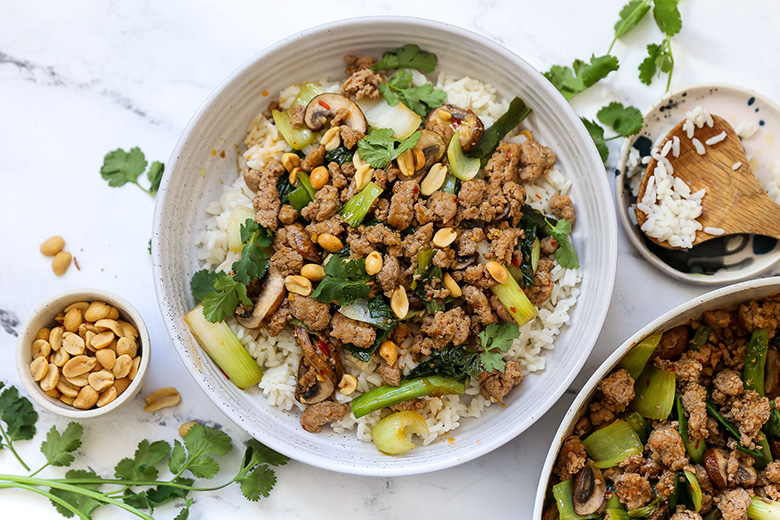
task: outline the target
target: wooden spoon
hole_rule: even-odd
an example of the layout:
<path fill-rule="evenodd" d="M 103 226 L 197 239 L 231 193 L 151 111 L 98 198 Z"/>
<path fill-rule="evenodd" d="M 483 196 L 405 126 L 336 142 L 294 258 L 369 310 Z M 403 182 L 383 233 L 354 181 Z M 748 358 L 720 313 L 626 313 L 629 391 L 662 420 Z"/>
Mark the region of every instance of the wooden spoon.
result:
<path fill-rule="evenodd" d="M 677 136 L 680 142 L 680 152 L 677 158 L 670 152 L 666 157 L 674 167 L 673 175 L 682 179 L 691 187 L 691 194 L 705 188 L 705 194 L 702 200 L 702 214 L 697 219 L 703 227 L 696 234 L 693 245 L 721 236 L 705 233 L 703 229 L 710 227 L 724 229 L 723 235 L 746 233 L 764 235 L 780 239 L 780 206 L 764 190 L 750 167 L 741 143 L 732 126 L 723 118 L 712 114 L 714 125 L 695 129 L 694 136 L 705 146 L 706 154 L 700 155 L 682 127 L 686 121 L 682 121 L 672 129 L 657 149 L 662 149 L 665 143 Z M 644 196 L 648 182 L 656 167 L 657 161 L 654 157 L 648 164 L 640 185 L 637 201 L 641 201 Z M 723 132 L 727 133 L 725 139 L 713 145 L 706 145 L 705 141 Z M 637 208 L 636 214 L 640 227 L 647 219 L 647 215 Z M 648 236 L 650 240 L 662 247 L 670 249 L 678 249 L 656 239 Z M 732 168 L 737 163 L 742 163 L 737 169 Z"/>

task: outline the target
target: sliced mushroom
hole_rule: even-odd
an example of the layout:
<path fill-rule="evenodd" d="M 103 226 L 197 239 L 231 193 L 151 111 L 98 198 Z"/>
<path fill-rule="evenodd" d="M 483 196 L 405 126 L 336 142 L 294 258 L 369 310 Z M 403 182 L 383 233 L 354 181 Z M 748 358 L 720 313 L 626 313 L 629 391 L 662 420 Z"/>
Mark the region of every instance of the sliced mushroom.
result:
<path fill-rule="evenodd" d="M 734 479 L 737 486 L 752 487 L 757 483 L 757 473 L 754 467 L 744 464 L 740 459 Z"/>
<path fill-rule="evenodd" d="M 483 134 L 484 129 L 484 125 L 477 115 L 473 111 L 462 109 L 453 105 L 446 104 L 431 110 L 426 118 L 424 124 L 424 128 L 438 133 L 442 138 L 446 146 L 449 142 L 457 129 L 460 130 L 459 134 L 461 146 L 464 152 L 472 151 Z"/>
<path fill-rule="evenodd" d="M 414 148 L 422 151 L 425 156 L 425 162 L 421 169 L 427 172 L 431 167 L 443 157 L 446 150 L 446 146 L 441 136 L 434 131 L 423 129 L 419 139 Z"/>
<path fill-rule="evenodd" d="M 322 262 L 319 250 L 301 224 L 295 223 L 285 226 L 285 228 L 288 244 L 300 254 L 304 259 L 318 264 Z"/>
<path fill-rule="evenodd" d="M 354 130 L 365 134 L 367 130 L 367 122 L 365 117 L 358 105 L 344 95 L 336 93 L 325 93 L 316 96 L 310 101 L 306 108 L 304 115 L 304 121 L 307 127 L 312 130 L 319 130 L 323 128 L 328 119 L 332 118 L 341 107 L 348 112 L 348 117 L 343 123 Z"/>
<path fill-rule="evenodd" d="M 647 520 L 668 520 L 670 517 L 669 503 L 668 500 L 664 499 L 654 513 L 653 512 Z"/>
<path fill-rule="evenodd" d="M 253 312 L 240 315 L 236 314 L 236 319 L 240 325 L 246 328 L 253 329 L 257 329 L 261 328 L 266 320 L 277 310 L 284 300 L 286 294 L 286 290 L 284 284 L 284 279 L 279 271 L 274 266 L 270 266 L 262 282 L 263 288 L 254 303 Z"/>
<path fill-rule="evenodd" d="M 457 256 L 455 265 L 453 267 L 454 270 L 462 270 L 475 264 L 480 256 L 476 253 L 466 256 Z"/>
<path fill-rule="evenodd" d="M 704 464 L 708 477 L 715 487 L 719 489 L 725 489 L 729 486 L 727 470 L 728 457 L 728 453 L 719 448 L 709 448 L 703 453 Z"/>
<path fill-rule="evenodd" d="M 658 358 L 668 360 L 677 360 L 687 348 L 689 340 L 689 329 L 687 325 L 680 325 L 664 332 L 658 345 L 652 354 L 652 359 Z"/>
<path fill-rule="evenodd" d="M 297 383 L 296 385 L 295 396 L 298 401 L 304 404 L 315 404 L 326 400 L 333 394 L 334 386 L 331 380 L 327 378 L 318 377 L 318 372 L 303 355 L 299 363 Z"/>
<path fill-rule="evenodd" d="M 776 348 L 770 348 L 767 353 L 765 373 L 765 380 L 764 384 L 765 388 L 765 394 L 770 400 L 780 396 L 780 354 Z"/>
<path fill-rule="evenodd" d="M 343 369 L 338 352 L 322 338 L 314 344 L 309 334 L 305 327 L 299 326 L 294 331 L 295 337 L 302 349 L 304 356 L 299 365 L 299 378 L 295 394 L 298 401 L 305 404 L 311 404 L 322 401 L 330 397 L 337 386 L 343 374 Z"/>
<path fill-rule="evenodd" d="M 605 502 L 606 482 L 600 469 L 595 467 L 590 459 L 585 466 L 580 470 L 575 479 L 573 491 L 573 504 L 575 513 L 579 515 L 589 515 L 597 512 Z"/>

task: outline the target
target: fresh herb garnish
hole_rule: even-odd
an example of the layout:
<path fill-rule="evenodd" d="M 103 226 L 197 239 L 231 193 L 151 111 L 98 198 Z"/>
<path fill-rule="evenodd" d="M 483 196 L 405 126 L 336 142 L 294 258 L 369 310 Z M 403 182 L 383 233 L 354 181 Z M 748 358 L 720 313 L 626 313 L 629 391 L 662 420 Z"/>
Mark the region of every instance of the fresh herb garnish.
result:
<path fill-rule="evenodd" d="M 207 320 L 213 323 L 220 322 L 233 315 L 240 302 L 247 306 L 252 306 L 252 301 L 248 298 L 246 286 L 227 274 L 223 273 L 213 281 L 213 291 L 205 295 L 202 299 L 203 309 L 203 313 Z"/>
<path fill-rule="evenodd" d="M 241 259 L 233 263 L 232 268 L 234 274 L 233 279 L 247 286 L 251 281 L 262 277 L 265 273 L 267 269 L 269 256 L 265 249 L 272 245 L 272 239 L 271 232 L 261 226 L 251 218 L 245 221 L 240 228 L 240 235 L 243 245 L 244 243 Z"/>
<path fill-rule="evenodd" d="M 615 34 L 612 42 L 610 45 L 608 52 L 609 53 L 618 39 L 628 34 L 634 28 L 650 9 L 652 2 L 651 0 L 632 0 L 621 9 L 619 15 L 619 19 L 614 26 Z"/>
<path fill-rule="evenodd" d="M 193 425 L 184 437 L 184 442 L 175 441 L 173 448 L 168 442 L 143 440 L 138 445 L 133 458 L 122 459 L 114 468 L 114 478 L 104 478 L 92 471 L 73 469 L 67 471 L 64 478 L 46 478 L 36 476 L 49 466 L 68 467 L 74 462 L 76 450 L 82 446 L 83 427 L 79 423 L 72 422 L 61 432 L 54 425 L 48 432 L 40 449 L 47 461 L 42 467 L 28 476 L 2 475 L 0 485 L 7 488 L 20 488 L 48 497 L 59 513 L 68 518 L 76 516 L 82 519 L 91 520 L 93 511 L 101 506 L 110 505 L 146 520 L 151 520 L 156 507 L 177 499 L 185 499 L 184 507 L 176 518 L 182 520 L 186 519 L 193 500 L 187 496 L 192 492 L 221 489 L 237 482 L 245 498 L 252 501 L 268 496 L 277 481 L 272 466 L 282 466 L 290 459 L 269 449 L 254 439 L 250 440 L 236 475 L 229 481 L 206 488 L 194 486 L 194 479 L 183 475 L 187 472 L 197 478 L 214 478 L 221 468 L 214 457 L 225 455 L 233 449 L 230 437 L 222 431 L 197 424 Z M 20 423 L 27 428 L 26 433 L 16 440 L 32 439 L 37 415 L 33 418 L 29 412 L 35 413 L 27 399 L 19 398 L 14 387 L 5 390 L 17 396 L 17 401 L 23 402 L 19 412 L 12 412 L 5 408 L 3 418 L 7 424 Z M 171 479 L 159 480 L 159 466 L 166 464 L 171 473 Z M 17 456 L 21 464 L 29 471 L 29 467 Z"/>
<path fill-rule="evenodd" d="M 558 247 L 555 252 L 555 257 L 557 261 L 562 267 L 567 268 L 574 269 L 579 267 L 578 257 L 576 252 L 568 237 L 572 229 L 571 222 L 566 219 L 560 219 L 553 225 L 548 220 L 547 225 L 546 232 L 558 242 Z"/>
<path fill-rule="evenodd" d="M 164 169 L 163 163 L 157 161 L 153 162 L 146 173 L 149 184 L 148 189 L 139 184 L 138 179 L 146 170 L 147 162 L 144 154 L 137 146 L 126 152 L 122 148 L 109 152 L 104 158 L 104 162 L 100 170 L 102 178 L 108 181 L 110 187 L 120 187 L 128 183 L 134 184 L 147 193 L 153 196 L 158 192 Z"/>
<path fill-rule="evenodd" d="M 605 142 L 615 139 L 627 137 L 639 133 L 643 125 L 643 118 L 641 112 L 636 108 L 631 106 L 627 107 L 618 102 L 613 102 L 608 105 L 603 107 L 597 114 L 597 118 L 604 124 L 611 126 L 618 134 L 608 138 L 604 138 L 604 130 L 597 122 L 581 118 L 589 133 L 593 139 L 603 162 L 606 162 L 609 152 Z"/>
<path fill-rule="evenodd" d="M 383 70 L 393 69 L 408 68 L 416 69 L 426 73 L 433 72 L 437 65 L 438 61 L 437 56 L 433 53 L 422 51 L 418 45 L 414 44 L 407 44 L 394 52 L 390 51 L 385 52 L 372 68 L 375 72 Z"/>
<path fill-rule="evenodd" d="M 37 413 L 27 398 L 19 396 L 18 390 L 12 386 L 4 389 L 0 397 L 0 419 L 4 425 L 0 423 L 0 434 L 2 438 L 0 442 L 0 449 L 7 447 L 27 471 L 31 470 L 22 460 L 14 448 L 14 441 L 32 439 L 36 432 L 35 424 L 38 418 Z M 5 386 L 0 382 L 0 390 Z"/>
<path fill-rule="evenodd" d="M 202 269 L 194 274 L 191 280 L 190 285 L 192 295 L 197 301 L 201 301 L 210 293 L 214 291 L 214 282 L 221 276 L 228 276 L 223 273 Z"/>
<path fill-rule="evenodd" d="M 430 110 L 435 107 L 442 105 L 446 98 L 446 94 L 444 91 L 434 88 L 432 84 L 426 83 L 420 86 L 412 86 L 412 74 L 408 71 L 400 71 L 388 80 L 378 85 L 379 90 L 390 105 L 394 106 L 401 102 L 422 117 L 425 118 Z"/>
<path fill-rule="evenodd" d="M 618 70 L 619 66 L 618 59 L 614 56 L 608 54 L 597 57 L 593 55 L 587 63 L 578 59 L 574 61 L 572 67 L 556 65 L 552 66 L 550 70 L 544 74 L 563 95 L 568 100 L 590 87 L 613 71 Z"/>
<path fill-rule="evenodd" d="M 421 131 L 416 131 L 409 137 L 403 141 L 399 141 L 393 137 L 393 129 L 372 129 L 367 135 L 358 141 L 357 145 L 360 158 L 375 168 L 383 168 L 393 160 L 400 156 L 403 152 L 414 147 L 417 143 L 421 135 Z"/>
<path fill-rule="evenodd" d="M 510 322 L 506 322 L 501 324 L 493 323 L 487 325 L 478 335 L 484 350 L 479 357 L 484 370 L 490 372 L 496 370 L 503 372 L 505 367 L 505 363 L 502 356 L 511 347 L 513 340 L 519 338 L 519 327 L 516 323 Z"/>
<path fill-rule="evenodd" d="M 318 285 L 311 297 L 323 302 L 330 303 L 335 302 L 340 305 L 350 305 L 358 298 L 364 298 L 370 293 L 370 287 L 367 283 L 370 277 L 365 271 L 365 259 L 359 259 L 349 260 L 333 254 L 324 265 L 325 277 Z"/>

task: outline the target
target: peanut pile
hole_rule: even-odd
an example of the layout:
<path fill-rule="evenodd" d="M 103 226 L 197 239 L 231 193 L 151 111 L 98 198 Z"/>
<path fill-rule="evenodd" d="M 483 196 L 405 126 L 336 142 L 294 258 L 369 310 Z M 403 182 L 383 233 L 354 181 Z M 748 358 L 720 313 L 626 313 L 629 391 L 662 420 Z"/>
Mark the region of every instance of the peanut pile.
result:
<path fill-rule="evenodd" d="M 95 407 L 102 407 L 112 402 L 125 391 L 137 374 L 141 359 L 138 342 L 138 330 L 130 323 L 121 319 L 118 309 L 100 301 L 89 302 L 81 301 L 69 305 L 53 319 L 58 325 L 51 328 L 44 327 L 37 334 L 31 350 L 33 360 L 30 364 L 31 374 L 46 394 L 76 408 L 85 410 Z"/>

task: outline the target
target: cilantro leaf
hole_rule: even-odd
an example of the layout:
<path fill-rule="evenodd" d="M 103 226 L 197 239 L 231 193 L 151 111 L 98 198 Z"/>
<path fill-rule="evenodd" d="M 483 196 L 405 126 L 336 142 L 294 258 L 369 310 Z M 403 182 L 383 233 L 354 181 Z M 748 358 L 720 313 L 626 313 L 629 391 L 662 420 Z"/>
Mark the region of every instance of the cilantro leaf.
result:
<path fill-rule="evenodd" d="M 561 219 L 553 226 L 548 220 L 546 232 L 558 242 L 559 246 L 555 253 L 555 258 L 562 267 L 567 268 L 579 268 L 578 256 L 568 237 L 572 229 L 571 222 L 566 219 Z"/>
<path fill-rule="evenodd" d="M 150 186 L 149 191 L 154 195 L 159 191 L 159 187 L 161 182 L 164 171 L 164 164 L 158 161 L 154 161 L 151 165 L 147 173 L 147 178 L 150 182 Z"/>
<path fill-rule="evenodd" d="M 212 478 L 219 470 L 219 464 L 209 455 L 224 455 L 232 449 L 232 444 L 229 436 L 220 430 L 203 426 L 196 423 L 190 429 L 184 437 L 184 442 L 187 452 L 186 462 L 178 471 L 188 470 L 195 476 L 199 478 Z"/>
<path fill-rule="evenodd" d="M 414 44 L 407 44 L 394 52 L 390 51 L 385 52 L 372 68 L 375 72 L 383 70 L 405 68 L 410 68 L 419 70 L 426 73 L 430 73 L 437 67 L 438 60 L 437 56 L 433 53 L 422 51 L 418 45 Z"/>
<path fill-rule="evenodd" d="M 631 106 L 627 107 L 618 102 L 613 102 L 599 110 L 596 117 L 603 123 L 609 125 L 622 137 L 627 137 L 638 133 L 642 130 L 643 120 L 641 112 L 636 108 Z"/>
<path fill-rule="evenodd" d="M 432 84 L 428 83 L 421 86 L 412 86 L 412 74 L 408 71 L 401 70 L 386 82 L 378 84 L 378 88 L 390 105 L 394 106 L 401 102 L 422 117 L 425 118 L 431 109 L 441 105 L 447 97 L 444 91 L 434 88 Z"/>
<path fill-rule="evenodd" d="M 335 302 L 340 305 L 348 305 L 352 303 L 358 298 L 365 298 L 370 293 L 370 287 L 367 283 L 370 277 L 365 271 L 365 259 L 347 260 L 334 254 L 324 266 L 325 276 L 311 295 L 312 298 L 328 303 Z"/>
<path fill-rule="evenodd" d="M 621 38 L 633 30 L 650 9 L 652 1 L 648 0 L 630 0 L 621 10 L 619 14 L 620 18 L 614 27 L 615 33 L 615 39 Z"/>
<path fill-rule="evenodd" d="M 194 500 L 188 498 L 185 503 L 185 506 L 173 520 L 188 520 L 190 508 L 193 504 Z"/>
<path fill-rule="evenodd" d="M 279 453 L 266 446 L 254 439 L 250 439 L 247 445 L 247 449 L 243 458 L 242 469 L 251 469 L 260 464 L 269 464 L 275 466 L 281 466 L 286 464 L 290 459 L 286 456 Z"/>
<path fill-rule="evenodd" d="M 268 497 L 277 480 L 274 471 L 264 465 L 260 465 L 253 470 L 244 475 L 237 477 L 235 481 L 239 483 L 241 491 L 246 499 L 254 502 L 258 500 L 262 497 Z"/>
<path fill-rule="evenodd" d="M 480 354 L 480 359 L 483 370 L 487 372 L 491 372 L 495 371 L 504 372 L 506 364 L 501 354 L 497 352 L 484 352 Z"/>
<path fill-rule="evenodd" d="M 214 281 L 214 291 L 204 296 L 202 300 L 203 308 L 203 312 L 206 319 L 214 323 L 222 321 L 233 314 L 239 303 L 250 306 L 252 305 L 252 301 L 247 297 L 247 287 L 228 275 L 223 274 Z"/>
<path fill-rule="evenodd" d="M 52 488 L 48 491 L 53 495 L 68 503 L 81 513 L 87 517 L 91 517 L 91 513 L 103 503 L 94 498 L 72 491 Z M 95 472 L 84 470 L 70 470 L 65 474 L 66 479 L 96 479 L 100 478 Z M 53 505 L 61 515 L 67 518 L 73 517 L 74 513 L 58 502 L 51 501 Z M 73 484 L 76 486 L 83 489 L 91 491 L 98 491 L 99 484 Z M 76 423 L 70 423 L 71 425 Z"/>
<path fill-rule="evenodd" d="M 581 120 L 594 141 L 602 161 L 602 162 L 606 162 L 609 152 L 609 150 L 605 142 L 604 135 L 604 129 L 597 123 L 582 117 Z"/>
<path fill-rule="evenodd" d="M 128 489 L 123 496 L 123 501 L 133 507 L 140 509 L 149 509 L 152 513 L 155 508 L 168 502 L 188 496 L 190 489 L 176 487 L 162 484 L 157 486 L 149 488 L 140 492 L 134 492 Z M 193 486 L 194 479 L 178 477 L 171 482 L 187 486 Z"/>
<path fill-rule="evenodd" d="M 233 278 L 242 284 L 247 285 L 252 281 L 263 276 L 267 269 L 269 256 L 265 249 L 271 245 L 272 241 L 270 232 L 255 222 L 253 219 L 249 218 L 240 226 L 240 233 L 241 239 L 244 244 L 240 260 L 233 263 L 232 268 L 234 273 Z"/>
<path fill-rule="evenodd" d="M 587 89 L 600 80 L 604 78 L 611 72 L 619 68 L 618 59 L 614 56 L 608 54 L 598 57 L 592 55 L 589 62 L 585 62 L 578 59 L 574 61 L 572 67 L 554 65 L 548 72 L 544 73 L 545 77 L 569 100 L 579 93 Z"/>
<path fill-rule="evenodd" d="M 70 422 L 61 435 L 54 425 L 47 434 L 46 439 L 41 445 L 40 450 L 45 456 L 49 464 L 53 466 L 68 466 L 73 462 L 74 458 L 72 452 L 78 449 L 81 445 L 81 436 L 83 432 L 83 428 L 80 423 Z"/>
<path fill-rule="evenodd" d="M 147 162 L 143 153 L 138 147 L 133 147 L 129 153 L 120 148 L 110 152 L 104 157 L 104 163 L 100 170 L 101 176 L 108 181 L 109 186 L 114 187 L 120 187 L 128 183 L 136 183 L 139 176 L 143 173 L 147 166 Z"/>
<path fill-rule="evenodd" d="M 671 73 L 673 66 L 673 59 L 669 40 L 668 39 L 660 44 L 648 44 L 647 49 L 648 55 L 639 66 L 639 78 L 642 83 L 649 85 L 656 74 L 667 73 Z"/>
<path fill-rule="evenodd" d="M 138 445 L 133 459 L 127 458 L 122 459 L 115 467 L 115 477 L 118 479 L 136 481 L 152 481 L 157 479 L 158 475 L 157 464 L 167 457 L 170 452 L 170 445 L 164 441 L 158 441 L 151 443 L 147 440 L 142 440 Z"/>
<path fill-rule="evenodd" d="M 27 398 L 19 396 L 17 388 L 10 386 L 4 390 L 0 396 L 0 418 L 6 425 L 5 431 L 10 441 L 23 440 L 28 440 L 32 439 L 36 432 L 35 424 L 39 416 Z M 0 450 L 5 446 L 0 441 Z M 1 382 L 0 389 L 4 386 Z"/>
<path fill-rule="evenodd" d="M 653 16 L 659 28 L 666 36 L 671 37 L 678 33 L 682 27 L 682 22 L 680 13 L 678 7 L 679 0 L 654 0 Z"/>
<path fill-rule="evenodd" d="M 384 168 L 389 163 L 400 155 L 405 151 L 414 147 L 417 143 L 421 135 L 421 131 L 417 131 L 404 141 L 400 142 L 393 138 L 393 129 L 371 129 L 367 135 L 358 141 L 357 145 L 360 157 L 374 168 Z M 396 148 L 397 141 L 399 143 Z"/>
<path fill-rule="evenodd" d="M 170 471 L 176 475 L 180 475 L 185 469 L 187 461 L 187 453 L 183 444 L 179 440 L 175 440 L 173 448 L 168 463 Z"/>
<path fill-rule="evenodd" d="M 214 283 L 220 275 L 224 275 L 224 273 L 213 272 L 206 269 L 202 269 L 194 274 L 190 284 L 193 297 L 198 301 L 202 301 L 205 296 L 214 291 Z"/>
<path fill-rule="evenodd" d="M 480 359 L 482 366 L 485 371 L 490 372 L 497 370 L 502 373 L 505 368 L 505 363 L 501 354 L 507 351 L 511 346 L 513 341 L 519 337 L 519 326 L 515 323 L 506 322 L 501 324 L 495 323 L 488 324 L 478 335 L 484 351 L 480 355 Z"/>

